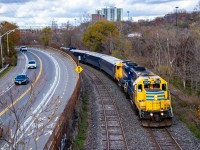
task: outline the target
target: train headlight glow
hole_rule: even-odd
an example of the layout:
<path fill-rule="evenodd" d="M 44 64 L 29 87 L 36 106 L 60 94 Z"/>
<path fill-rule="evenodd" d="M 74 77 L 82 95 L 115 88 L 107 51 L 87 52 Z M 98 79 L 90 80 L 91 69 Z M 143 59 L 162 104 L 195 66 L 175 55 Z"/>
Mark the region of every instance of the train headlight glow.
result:
<path fill-rule="evenodd" d="M 163 114 L 165 113 L 161 112 L 161 116 L 165 115 Z"/>
<path fill-rule="evenodd" d="M 158 100 L 158 96 L 156 94 L 154 97 L 154 100 Z"/>
<path fill-rule="evenodd" d="M 151 118 L 153 115 L 153 113 L 150 113 Z"/>

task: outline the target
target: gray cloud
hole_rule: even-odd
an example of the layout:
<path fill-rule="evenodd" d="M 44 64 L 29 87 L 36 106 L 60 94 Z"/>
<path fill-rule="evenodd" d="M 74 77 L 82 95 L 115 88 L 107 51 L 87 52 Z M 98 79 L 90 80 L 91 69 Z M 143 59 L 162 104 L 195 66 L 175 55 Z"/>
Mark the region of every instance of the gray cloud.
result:
<path fill-rule="evenodd" d="M 97 0 L 99 1 L 93 0 L 35 0 L 0 0 L 0 21 L 6 20 L 12 22 L 14 22 L 22 26 L 26 25 L 37 24 L 48 24 L 54 19 L 60 23 L 65 22 L 69 19 L 73 23 L 76 17 L 76 20 L 85 14 L 90 14 L 95 13 L 95 10 L 111 6 L 114 6 L 119 8 L 123 8 L 124 14 L 124 21 L 127 17 L 127 11 L 130 11 L 129 16 L 134 17 L 146 17 L 146 18 L 164 15 L 170 12 L 174 12 L 174 6 L 178 6 L 183 9 L 191 10 L 195 7 L 199 0 L 116 0 Z"/>
<path fill-rule="evenodd" d="M 185 0 L 145 0 L 145 3 L 150 4 L 158 4 L 169 3 L 174 2 L 183 1 Z"/>
<path fill-rule="evenodd" d="M 158 4 L 169 3 L 173 2 L 186 1 L 184 0 L 125 0 L 125 2 L 126 2 L 133 5 L 136 4 Z"/>
<path fill-rule="evenodd" d="M 33 0 L 0 0 L 0 3 L 25 3 Z"/>

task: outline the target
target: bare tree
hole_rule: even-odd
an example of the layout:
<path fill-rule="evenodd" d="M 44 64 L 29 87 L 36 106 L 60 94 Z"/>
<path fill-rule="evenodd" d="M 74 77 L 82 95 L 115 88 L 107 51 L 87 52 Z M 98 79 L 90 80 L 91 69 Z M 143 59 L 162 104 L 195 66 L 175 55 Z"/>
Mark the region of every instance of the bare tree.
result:
<path fill-rule="evenodd" d="M 78 21 L 80 24 L 87 24 L 91 22 L 91 15 L 89 13 L 85 12 L 80 16 L 80 17 Z"/>
<path fill-rule="evenodd" d="M 32 145 L 31 140 L 34 140 L 36 150 L 38 146 L 37 144 L 38 140 L 38 138 L 51 131 L 47 131 L 47 128 L 49 128 L 49 125 L 53 124 L 57 116 L 59 115 L 57 111 L 61 101 L 60 102 L 60 97 L 52 98 L 51 98 L 49 103 L 44 103 L 40 106 L 39 106 L 34 110 L 33 111 L 33 107 L 35 103 L 35 99 L 36 99 L 35 95 L 39 94 L 40 90 L 41 89 L 34 88 L 35 86 L 39 87 L 43 86 L 42 85 L 45 81 L 45 76 L 43 73 L 43 82 L 41 79 L 40 84 L 41 85 L 36 85 L 32 82 L 31 84 L 30 82 L 30 87 L 27 87 L 29 91 L 29 95 L 26 95 L 27 99 L 26 101 L 19 105 L 17 104 L 16 103 L 15 99 L 16 95 L 20 94 L 20 92 L 16 86 L 13 87 L 4 98 L 5 99 L 1 100 L 0 107 L 3 108 L 7 107 L 6 108 L 8 112 L 9 113 L 5 113 L 5 117 L 4 120 L 6 121 L 2 126 L 3 130 L 3 134 L 0 138 L 1 145 L 4 145 L 4 148 L 15 149 L 28 149 L 29 146 Z M 51 130 L 53 130 L 53 126 L 52 125 Z M 32 112 L 29 111 L 32 110 Z"/>

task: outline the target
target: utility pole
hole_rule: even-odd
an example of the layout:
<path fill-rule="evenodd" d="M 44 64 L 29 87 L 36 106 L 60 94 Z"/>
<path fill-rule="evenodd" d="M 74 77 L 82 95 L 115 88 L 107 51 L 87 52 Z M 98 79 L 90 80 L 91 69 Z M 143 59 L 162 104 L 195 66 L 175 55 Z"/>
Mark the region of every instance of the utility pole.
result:
<path fill-rule="evenodd" d="M 176 27 L 177 25 L 177 9 L 180 7 L 175 7 L 176 9 Z"/>
<path fill-rule="evenodd" d="M 75 21 L 75 29 L 76 27 L 76 18 L 74 19 Z"/>
<path fill-rule="evenodd" d="M 1 54 L 1 68 L 3 68 L 3 56 L 2 43 L 2 36 L 0 34 L 0 42 Z"/>
<path fill-rule="evenodd" d="M 8 57 L 9 55 L 9 47 L 8 36 L 8 32 L 7 35 L 7 47 Z"/>
<path fill-rule="evenodd" d="M 128 22 L 129 20 L 129 15 L 130 11 L 127 11 L 128 17 Z"/>
<path fill-rule="evenodd" d="M 11 30 L 10 30 L 5 33 L 2 35 L 0 35 L 0 42 L 1 56 L 1 66 L 3 69 L 3 62 L 4 64 L 3 60 L 4 62 L 3 53 L 2 41 L 2 37 L 7 34 L 7 44 L 8 44 L 8 34 L 9 34 L 15 31 L 15 29 Z M 8 54 L 9 52 L 9 50 L 8 45 L 7 46 L 8 50 Z"/>

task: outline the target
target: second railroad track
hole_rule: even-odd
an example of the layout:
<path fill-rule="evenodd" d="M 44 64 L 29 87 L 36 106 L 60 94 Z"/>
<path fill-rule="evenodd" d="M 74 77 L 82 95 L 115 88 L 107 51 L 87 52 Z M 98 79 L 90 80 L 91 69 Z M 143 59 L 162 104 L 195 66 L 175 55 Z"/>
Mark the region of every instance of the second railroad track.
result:
<path fill-rule="evenodd" d="M 87 76 L 90 77 L 96 87 L 98 93 L 100 108 L 99 107 L 100 115 L 100 119 L 102 135 L 102 143 L 103 149 L 110 150 L 119 149 L 128 150 L 128 148 L 127 141 L 125 136 L 121 119 L 117 108 L 116 107 L 115 101 L 112 95 L 109 91 L 108 87 L 106 85 L 98 75 L 92 70 L 94 69 L 88 69 L 90 68 L 86 67 L 84 68 Z"/>

